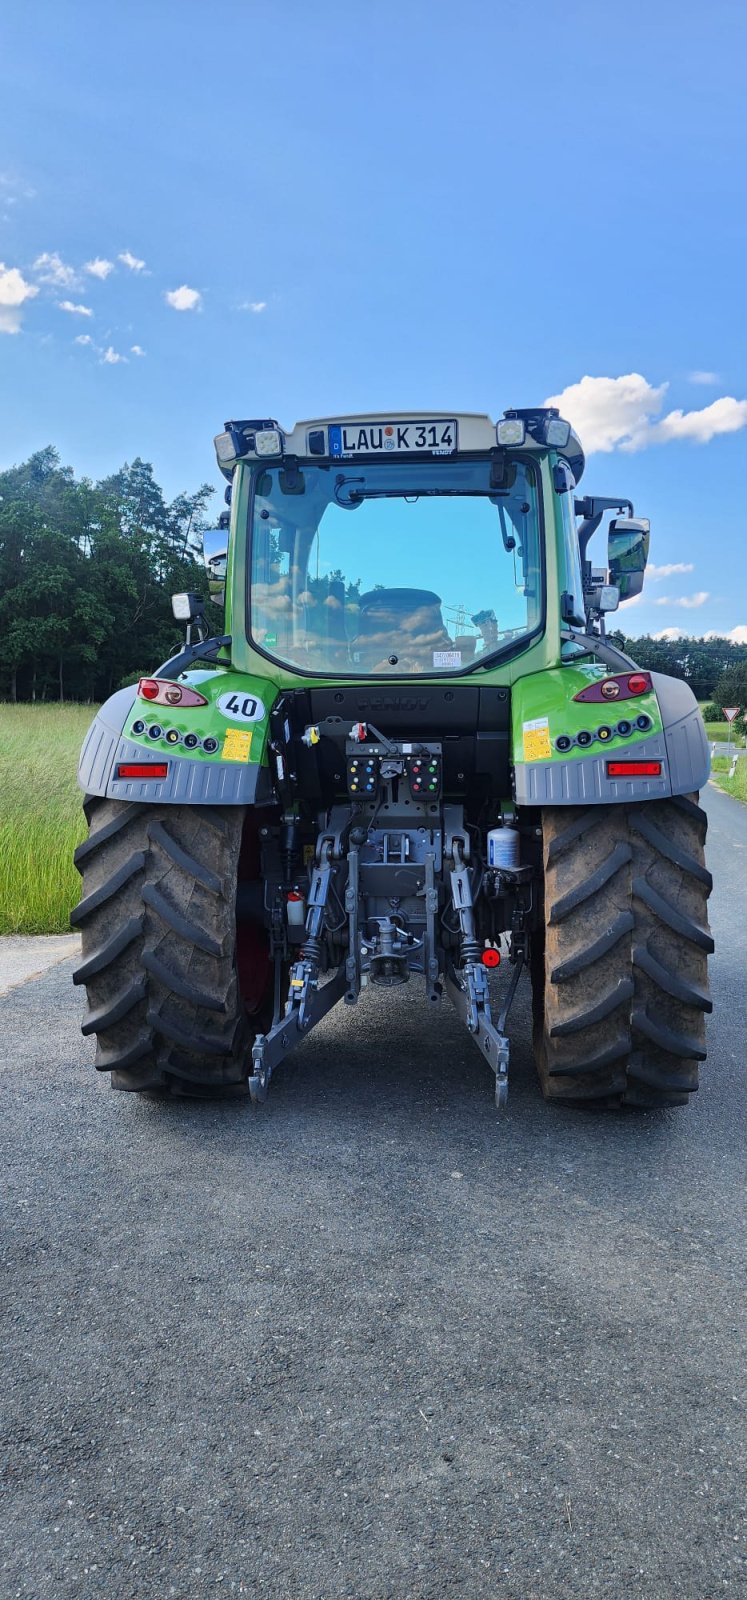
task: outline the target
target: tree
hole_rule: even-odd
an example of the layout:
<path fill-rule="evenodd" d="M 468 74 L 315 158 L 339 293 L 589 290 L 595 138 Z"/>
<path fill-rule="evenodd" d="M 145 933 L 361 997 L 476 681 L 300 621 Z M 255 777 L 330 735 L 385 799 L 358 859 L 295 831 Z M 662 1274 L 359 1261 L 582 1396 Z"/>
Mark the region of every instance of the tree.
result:
<path fill-rule="evenodd" d="M 682 679 L 689 684 L 699 701 L 713 697 L 716 684 L 724 673 L 740 663 L 747 663 L 747 645 L 739 645 L 724 637 L 702 638 L 680 636 L 674 639 L 656 639 L 649 635 L 638 638 L 626 637 L 620 630 L 610 634 L 610 639 L 634 659 L 637 665 L 646 670 L 663 672 Z"/>
<path fill-rule="evenodd" d="M 747 661 L 742 661 L 731 666 L 722 674 L 713 691 L 713 700 L 722 712 L 725 707 L 740 707 L 740 716 L 735 720 L 744 728 L 747 724 Z"/>
<path fill-rule="evenodd" d="M 194 494 L 180 494 L 169 504 L 154 478 L 152 466 L 139 458 L 97 485 L 61 466 L 56 452 L 49 447 L 0 475 L 0 697 L 104 699 L 125 678 L 171 654 L 180 637 L 171 613 L 171 593 L 204 586 L 204 571 L 198 560 L 210 486 L 204 483 Z"/>

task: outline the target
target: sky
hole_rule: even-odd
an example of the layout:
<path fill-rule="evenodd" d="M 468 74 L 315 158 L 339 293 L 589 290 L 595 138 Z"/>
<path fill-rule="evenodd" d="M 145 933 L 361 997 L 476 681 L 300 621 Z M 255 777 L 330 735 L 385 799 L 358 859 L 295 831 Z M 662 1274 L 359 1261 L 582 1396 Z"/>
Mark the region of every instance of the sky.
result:
<path fill-rule="evenodd" d="M 0 19 L 0 468 L 52 442 L 78 475 L 103 476 L 138 455 L 149 460 L 169 496 L 207 480 L 220 487 L 211 441 L 228 417 L 272 416 L 288 427 L 301 418 L 369 411 L 488 411 L 552 401 L 578 427 L 589 458 L 580 492 L 627 495 L 652 523 L 651 562 L 643 596 L 621 609 L 618 621 L 627 633 L 716 632 L 747 642 L 747 534 L 744 487 L 747 458 L 747 120 L 744 114 L 747 9 L 740 0 L 629 0 L 624 7 L 577 0 L 518 0 L 235 1 L 133 0 L 116 8 L 85 0 L 25 0 Z"/>

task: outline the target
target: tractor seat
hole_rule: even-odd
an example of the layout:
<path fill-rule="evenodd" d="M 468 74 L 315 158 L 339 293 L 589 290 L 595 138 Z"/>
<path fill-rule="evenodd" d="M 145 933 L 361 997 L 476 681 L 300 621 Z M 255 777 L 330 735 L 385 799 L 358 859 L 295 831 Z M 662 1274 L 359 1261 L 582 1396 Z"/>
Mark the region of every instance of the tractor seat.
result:
<path fill-rule="evenodd" d="M 441 609 L 441 599 L 435 592 L 416 588 L 382 588 L 364 593 L 360 598 L 357 634 L 352 643 L 355 653 L 360 653 L 369 667 L 385 659 L 393 651 L 402 656 L 413 657 L 418 670 L 433 670 L 433 652 L 453 648 L 452 642 L 446 630 Z"/>

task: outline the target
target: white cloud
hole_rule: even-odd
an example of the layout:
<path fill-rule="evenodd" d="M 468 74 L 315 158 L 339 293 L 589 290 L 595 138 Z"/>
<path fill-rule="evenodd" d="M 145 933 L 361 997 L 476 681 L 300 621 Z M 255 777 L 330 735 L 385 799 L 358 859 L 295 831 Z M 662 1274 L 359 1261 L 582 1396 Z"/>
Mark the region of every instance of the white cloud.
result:
<path fill-rule="evenodd" d="M 58 302 L 59 309 L 69 314 L 78 315 L 86 317 L 92 317 L 93 313 L 91 309 L 83 304 L 79 303 L 75 303 L 69 300 L 66 300 Z"/>
<path fill-rule="evenodd" d="M 653 603 L 659 607 L 670 606 L 687 609 L 695 609 L 701 607 L 709 598 L 709 591 L 701 591 L 689 596 L 684 596 L 675 598 L 666 596 L 656 598 Z"/>
<path fill-rule="evenodd" d="M 183 285 L 173 291 L 166 291 L 165 296 L 166 303 L 178 312 L 201 310 L 202 297 L 199 291 L 186 285 Z"/>
<path fill-rule="evenodd" d="M 101 355 L 102 364 L 113 364 L 127 363 L 127 357 L 115 351 L 111 345 Z"/>
<path fill-rule="evenodd" d="M 703 409 L 687 412 L 676 410 L 669 413 L 651 431 L 651 442 L 667 442 L 674 439 L 688 439 L 700 443 L 707 443 L 717 435 L 739 431 L 747 424 L 747 400 L 739 400 L 727 395 L 715 401 Z"/>
<path fill-rule="evenodd" d="M 144 357 L 146 353 L 144 349 L 138 344 L 134 344 L 134 345 L 130 347 L 131 353 L 138 357 Z"/>
<path fill-rule="evenodd" d="M 720 380 L 719 374 L 715 372 L 706 370 L 697 369 L 688 373 L 688 379 L 693 384 L 704 386 L 711 386 L 717 384 Z"/>
<path fill-rule="evenodd" d="M 84 269 L 89 275 L 93 276 L 102 281 L 104 281 L 114 270 L 114 263 L 105 258 L 97 257 L 84 264 Z"/>
<path fill-rule="evenodd" d="M 145 268 L 146 264 L 144 260 L 138 258 L 128 250 L 118 254 L 118 260 L 133 272 L 138 273 L 142 272 Z"/>
<path fill-rule="evenodd" d="M 676 627 L 668 627 L 652 635 L 654 639 L 661 640 L 673 640 L 685 637 L 680 629 Z"/>
<path fill-rule="evenodd" d="M 64 262 L 58 252 L 44 252 L 36 258 L 33 264 L 33 268 L 42 283 L 61 288 L 71 288 L 77 286 L 78 280 L 75 270 Z"/>
<path fill-rule="evenodd" d="M 239 307 L 240 311 L 246 311 L 255 314 L 260 314 L 267 308 L 267 301 L 246 301 L 241 303 Z"/>
<path fill-rule="evenodd" d="M 637 373 L 631 373 L 617 378 L 584 376 L 578 383 L 569 386 L 560 394 L 549 398 L 543 403 L 547 406 L 557 406 L 562 416 L 569 420 L 577 431 L 587 453 L 608 452 L 620 447 L 637 448 L 633 441 L 639 441 L 650 425 L 651 418 L 659 413 L 667 386 L 652 387 L 643 376 Z"/>
<path fill-rule="evenodd" d="M 653 386 L 639 373 L 630 373 L 616 378 L 586 376 L 557 395 L 547 399 L 543 404 L 557 406 L 577 431 L 587 454 L 615 450 L 635 451 L 650 445 L 680 439 L 706 443 L 716 435 L 737 431 L 747 425 L 747 402 L 726 396 L 699 410 L 684 412 L 678 409 L 659 417 L 668 385 Z"/>
<path fill-rule="evenodd" d="M 675 574 L 688 573 L 694 571 L 694 564 L 678 562 L 659 565 L 649 562 L 646 567 L 646 579 L 660 580 Z"/>
<path fill-rule="evenodd" d="M 82 334 L 75 336 L 74 342 L 79 345 L 84 346 L 94 346 L 94 341 L 90 334 Z"/>
<path fill-rule="evenodd" d="M 0 262 L 0 333 L 15 334 L 20 331 L 22 316 L 22 308 L 25 302 L 38 294 L 38 288 L 24 279 L 18 268 L 6 268 L 4 263 Z"/>
<path fill-rule="evenodd" d="M 730 641 L 736 644 L 747 644 L 747 625 L 738 625 L 729 632 L 726 636 Z"/>

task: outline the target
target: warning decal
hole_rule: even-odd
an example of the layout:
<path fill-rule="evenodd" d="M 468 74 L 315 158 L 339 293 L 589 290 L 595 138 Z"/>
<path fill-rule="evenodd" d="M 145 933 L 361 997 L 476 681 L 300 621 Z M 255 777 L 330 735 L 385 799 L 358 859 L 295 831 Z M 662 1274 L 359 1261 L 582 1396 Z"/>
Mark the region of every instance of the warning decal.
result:
<path fill-rule="evenodd" d="M 230 729 L 225 733 L 222 752 L 223 759 L 229 761 L 248 762 L 250 754 L 252 741 L 252 732 L 236 729 Z"/>
<path fill-rule="evenodd" d="M 523 757 L 525 761 L 551 759 L 551 748 L 549 730 L 549 719 L 545 717 L 526 721 L 522 724 L 523 738 Z"/>

